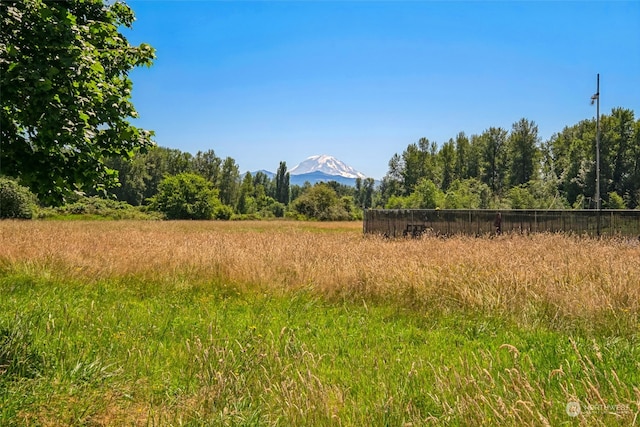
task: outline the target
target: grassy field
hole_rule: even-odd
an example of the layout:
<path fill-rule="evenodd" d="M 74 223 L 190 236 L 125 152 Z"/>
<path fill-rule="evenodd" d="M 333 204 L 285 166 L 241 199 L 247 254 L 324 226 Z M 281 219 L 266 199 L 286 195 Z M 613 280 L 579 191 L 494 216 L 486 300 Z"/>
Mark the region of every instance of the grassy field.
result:
<path fill-rule="evenodd" d="M 57 426 L 273 425 L 400 426 L 437 425 L 640 425 L 640 244 L 636 241 L 595 240 L 555 235 L 507 236 L 491 239 L 470 238 L 390 240 L 362 235 L 362 223 L 86 221 L 1 221 L 0 234 L 0 425 Z"/>

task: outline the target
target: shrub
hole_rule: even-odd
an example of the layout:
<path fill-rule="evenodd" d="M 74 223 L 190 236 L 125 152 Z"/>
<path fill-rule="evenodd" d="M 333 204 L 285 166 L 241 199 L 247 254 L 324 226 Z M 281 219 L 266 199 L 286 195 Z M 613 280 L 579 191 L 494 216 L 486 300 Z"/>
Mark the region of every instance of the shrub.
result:
<path fill-rule="evenodd" d="M 216 209 L 220 204 L 217 191 L 213 189 L 211 183 L 201 176 L 193 173 L 182 173 L 177 175 L 167 177 L 159 184 L 158 192 L 154 197 L 150 199 L 152 208 L 165 214 L 167 219 L 211 219 Z"/>
<path fill-rule="evenodd" d="M 74 202 L 57 207 L 51 207 L 38 209 L 36 216 L 40 219 L 73 219 L 77 218 L 108 219 L 158 219 L 158 213 L 150 212 L 146 212 L 144 207 L 130 205 L 126 202 L 109 199 L 105 199 L 95 196 L 88 197 L 82 196 L 77 198 Z"/>
<path fill-rule="evenodd" d="M 469 209 L 488 208 L 489 202 L 489 198 L 491 191 L 487 185 L 473 178 L 462 180 L 455 179 L 448 189 L 445 198 L 444 205 L 445 209 Z"/>
<path fill-rule="evenodd" d="M 319 183 L 306 191 L 292 203 L 292 210 L 301 216 L 307 219 L 315 219 L 323 221 L 340 221 L 352 219 L 349 213 L 344 206 L 344 201 L 338 198 L 336 191 L 328 185 L 323 183 Z"/>
<path fill-rule="evenodd" d="M 606 204 L 606 207 L 610 209 L 626 209 L 626 207 L 624 199 L 620 195 L 615 192 L 609 192 L 608 195 L 608 200 Z"/>
<path fill-rule="evenodd" d="M 444 195 L 432 181 L 428 179 L 421 179 L 415 187 L 413 192 L 410 197 L 413 201 L 412 202 L 413 207 L 420 209 L 434 209 L 439 206 L 443 205 Z"/>
<path fill-rule="evenodd" d="M 233 214 L 233 210 L 230 206 L 221 204 L 220 204 L 214 208 L 214 218 L 220 220 L 230 220 Z"/>
<path fill-rule="evenodd" d="M 36 201 L 36 197 L 32 194 L 28 188 L 21 186 L 14 180 L 4 177 L 0 177 L 0 218 L 14 218 L 31 219 Z"/>

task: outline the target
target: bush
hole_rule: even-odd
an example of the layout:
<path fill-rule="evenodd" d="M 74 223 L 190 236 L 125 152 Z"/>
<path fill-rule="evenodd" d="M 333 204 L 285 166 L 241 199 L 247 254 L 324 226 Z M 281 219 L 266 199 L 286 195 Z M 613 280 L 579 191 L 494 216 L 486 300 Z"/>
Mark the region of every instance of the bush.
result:
<path fill-rule="evenodd" d="M 34 207 L 36 203 L 36 197 L 32 194 L 28 188 L 21 186 L 14 180 L 4 177 L 0 177 L 0 218 L 14 218 L 31 219 L 33 216 Z"/>
<path fill-rule="evenodd" d="M 605 206 L 609 209 L 626 209 L 626 206 L 623 197 L 622 197 L 615 192 L 609 192 L 608 195 L 608 200 Z"/>
<path fill-rule="evenodd" d="M 219 204 L 214 210 L 214 218 L 220 220 L 230 220 L 233 214 L 233 210 L 230 206 Z"/>
<path fill-rule="evenodd" d="M 533 196 L 525 184 L 511 188 L 508 192 L 507 197 L 510 203 L 510 209 L 534 209 L 539 208 L 538 203 L 540 201 Z"/>
<path fill-rule="evenodd" d="M 353 218 L 345 208 L 345 201 L 339 198 L 335 190 L 325 183 L 320 183 L 307 190 L 293 202 L 291 206 L 293 211 L 306 219 L 314 219 L 324 221 L 340 221 L 349 220 Z"/>
<path fill-rule="evenodd" d="M 57 207 L 51 207 L 38 209 L 36 216 L 40 219 L 74 219 L 78 218 L 87 219 L 139 219 L 143 220 L 150 219 L 159 219 L 157 213 L 148 213 L 144 211 L 145 207 L 136 206 L 132 206 L 126 202 L 109 199 L 105 199 L 95 196 L 88 197 L 82 196 L 77 198 L 73 202 Z"/>
<path fill-rule="evenodd" d="M 216 209 L 220 204 L 217 191 L 213 189 L 211 183 L 201 176 L 193 173 L 182 173 L 177 175 L 167 177 L 159 184 L 158 193 L 154 197 L 150 199 L 152 208 L 165 214 L 167 219 L 211 219 Z"/>
<path fill-rule="evenodd" d="M 462 180 L 454 180 L 448 189 L 445 197 L 444 206 L 445 209 L 484 209 L 488 208 L 491 191 L 487 185 L 473 178 Z"/>
<path fill-rule="evenodd" d="M 443 205 L 444 195 L 432 181 L 428 179 L 421 179 L 415 187 L 413 192 L 410 197 L 413 207 L 420 209 L 435 209 L 435 208 Z"/>

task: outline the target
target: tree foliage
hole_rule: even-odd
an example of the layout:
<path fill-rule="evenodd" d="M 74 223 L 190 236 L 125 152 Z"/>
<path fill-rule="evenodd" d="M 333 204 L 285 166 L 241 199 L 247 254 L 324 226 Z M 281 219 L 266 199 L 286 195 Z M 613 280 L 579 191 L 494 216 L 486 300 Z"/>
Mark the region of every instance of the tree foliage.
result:
<path fill-rule="evenodd" d="M 206 179 L 199 175 L 191 173 L 182 173 L 174 176 L 169 176 L 161 182 L 157 193 L 152 199 L 152 207 L 166 215 L 167 219 L 211 219 L 217 207 L 221 205 L 218 199 L 218 193 Z"/>
<path fill-rule="evenodd" d="M 435 185 L 445 196 L 436 198 L 438 207 L 454 208 L 563 208 L 571 206 L 578 208 L 594 208 L 596 126 L 595 119 L 585 120 L 566 128 L 541 143 L 535 122 L 523 118 L 513 124 L 510 131 L 492 126 L 480 134 L 468 137 L 462 132 L 437 148 L 425 138 L 408 145 L 403 154 L 394 154 L 389 163 L 389 169 L 380 186 L 379 205 L 393 208 L 407 208 L 433 204 L 425 198 L 425 179 Z M 635 120 L 633 111 L 621 108 L 613 108 L 610 115 L 602 115 L 600 122 L 601 194 L 603 198 L 603 206 L 637 208 L 640 204 L 640 120 Z"/>
<path fill-rule="evenodd" d="M 366 178 L 363 180 L 362 178 L 358 177 L 355 182 L 355 191 L 354 198 L 358 205 L 363 209 L 370 209 L 373 205 L 373 201 L 375 190 L 375 180 L 372 178 Z"/>
<path fill-rule="evenodd" d="M 292 203 L 293 210 L 303 217 L 309 219 L 314 219 L 324 221 L 347 220 L 353 219 L 351 213 L 354 209 L 353 204 L 353 200 L 347 196 L 340 198 L 334 189 L 329 185 L 325 183 L 318 183 L 306 191 Z"/>
<path fill-rule="evenodd" d="M 489 186 L 494 194 L 501 194 L 504 186 L 507 172 L 507 130 L 500 128 L 491 127 L 482 134 L 481 138 L 483 146 L 483 155 L 482 159 L 483 173 L 481 177 L 483 182 Z"/>
<path fill-rule="evenodd" d="M 276 174 L 275 181 L 275 199 L 279 202 L 285 205 L 289 204 L 290 196 L 290 175 L 287 169 L 286 162 L 280 162 L 278 170 Z"/>
<path fill-rule="evenodd" d="M 525 184 L 536 177 L 539 159 L 539 149 L 538 126 L 533 122 L 523 118 L 514 124 L 508 139 L 508 181 L 510 186 L 517 186 Z"/>
<path fill-rule="evenodd" d="M 0 121 L 2 144 L 0 159 L 3 173 L 17 178 L 35 192 L 46 203 L 59 204 L 73 191 L 103 190 L 116 180 L 116 173 L 104 164 L 108 156 L 130 156 L 134 149 L 143 149 L 150 146 L 152 133 L 131 125 L 129 119 L 138 116 L 130 100 L 132 85 L 127 73 L 135 67 L 151 65 L 155 51 L 148 45 L 131 46 L 119 30 L 120 26 L 131 27 L 135 17 L 132 10 L 122 2 L 107 4 L 100 0 L 3 0 L 0 4 Z"/>
<path fill-rule="evenodd" d="M 600 148 L 600 176 L 601 186 L 600 190 L 605 206 L 609 201 L 609 196 L 614 193 L 622 197 L 625 205 L 631 209 L 640 206 L 640 120 L 635 120 L 633 111 L 621 108 L 613 108 L 610 115 L 602 115 L 600 122 L 601 129 Z M 559 189 L 571 205 L 584 205 L 583 201 L 587 202 L 585 207 L 592 207 L 596 204 L 592 198 L 595 193 L 595 184 L 596 166 L 595 162 L 596 140 L 596 120 L 583 120 L 577 124 L 566 127 L 560 132 L 552 136 L 549 143 L 552 154 L 554 174 L 559 181 Z"/>
<path fill-rule="evenodd" d="M 229 206 L 235 206 L 237 202 L 237 197 L 239 196 L 240 178 L 239 168 L 234 159 L 230 157 L 228 157 L 223 160 L 218 186 L 222 203 Z"/>

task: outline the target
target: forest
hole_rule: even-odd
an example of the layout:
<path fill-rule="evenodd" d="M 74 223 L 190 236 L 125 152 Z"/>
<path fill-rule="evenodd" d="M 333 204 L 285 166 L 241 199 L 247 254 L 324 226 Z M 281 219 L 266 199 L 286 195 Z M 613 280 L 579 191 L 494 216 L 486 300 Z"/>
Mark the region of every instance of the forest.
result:
<path fill-rule="evenodd" d="M 511 130 L 491 126 L 481 134 L 468 136 L 461 132 L 441 146 L 424 138 L 410 145 L 400 154 L 395 154 L 389 162 L 389 169 L 380 186 L 376 205 L 391 208 L 448 208 L 561 209 L 591 209 L 596 207 L 594 197 L 596 190 L 596 118 L 565 127 L 545 142 L 540 139 L 536 123 L 523 118 L 512 125 Z M 600 190 L 603 208 L 637 208 L 640 200 L 640 120 L 635 120 L 633 110 L 615 107 L 609 115 L 602 115 L 600 122 Z"/>

